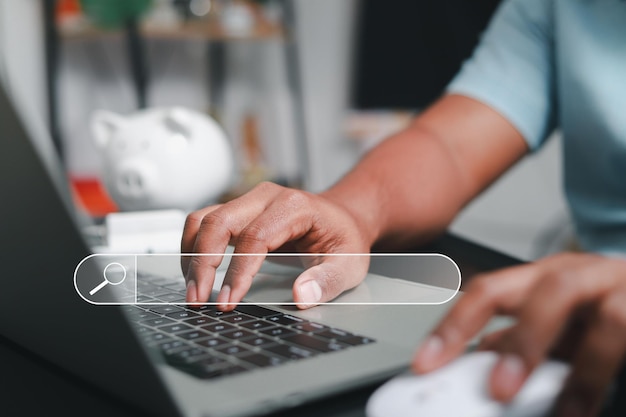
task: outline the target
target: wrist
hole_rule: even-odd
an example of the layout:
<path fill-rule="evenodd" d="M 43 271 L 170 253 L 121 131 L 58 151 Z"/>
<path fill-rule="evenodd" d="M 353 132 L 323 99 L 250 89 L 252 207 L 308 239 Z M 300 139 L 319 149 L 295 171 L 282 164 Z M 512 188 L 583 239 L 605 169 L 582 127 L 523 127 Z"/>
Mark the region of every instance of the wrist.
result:
<path fill-rule="evenodd" d="M 319 194 L 322 197 L 343 209 L 351 217 L 368 248 L 371 248 L 380 237 L 383 229 L 382 214 L 382 208 L 379 201 L 372 197 L 376 194 L 366 187 L 345 187 L 340 184 L 338 184 Z"/>

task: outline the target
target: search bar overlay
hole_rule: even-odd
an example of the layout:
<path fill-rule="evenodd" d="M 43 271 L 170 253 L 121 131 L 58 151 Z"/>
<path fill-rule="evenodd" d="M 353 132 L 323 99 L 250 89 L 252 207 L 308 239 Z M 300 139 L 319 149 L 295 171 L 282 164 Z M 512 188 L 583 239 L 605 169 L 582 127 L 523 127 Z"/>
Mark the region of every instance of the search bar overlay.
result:
<path fill-rule="evenodd" d="M 215 298 L 221 287 L 230 266 L 238 263 L 254 261 L 261 265 L 244 300 L 238 305 L 294 305 L 292 286 L 295 279 L 304 273 L 311 274 L 313 270 L 326 271 L 327 265 L 335 265 L 332 278 L 352 280 L 364 277 L 360 285 L 345 292 L 334 300 L 321 304 L 344 305 L 396 305 L 441 304 L 451 300 L 459 291 L 461 280 L 459 268 L 451 258 L 440 254 L 229 254 L 94 254 L 83 259 L 76 268 L 74 274 L 74 287 L 81 298 L 94 305 L 185 305 L 186 282 L 181 265 L 192 261 L 197 265 L 206 265 L 208 260 L 221 262 L 215 272 L 213 294 L 205 305 L 216 305 Z"/>

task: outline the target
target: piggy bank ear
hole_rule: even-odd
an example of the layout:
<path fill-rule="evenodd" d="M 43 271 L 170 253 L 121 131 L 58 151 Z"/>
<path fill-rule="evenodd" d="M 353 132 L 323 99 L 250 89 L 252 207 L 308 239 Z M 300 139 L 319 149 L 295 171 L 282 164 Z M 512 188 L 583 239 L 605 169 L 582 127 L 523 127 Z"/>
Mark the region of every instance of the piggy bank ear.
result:
<path fill-rule="evenodd" d="M 104 110 L 97 110 L 92 114 L 91 121 L 91 128 L 95 144 L 100 148 L 104 148 L 108 143 L 115 133 L 123 127 L 125 120 L 122 116 L 112 112 Z"/>
<path fill-rule="evenodd" d="M 186 139 L 191 139 L 191 133 L 192 117 L 188 110 L 181 108 L 173 108 L 166 112 L 164 119 L 164 123 L 168 131 L 174 134 L 183 136 Z"/>

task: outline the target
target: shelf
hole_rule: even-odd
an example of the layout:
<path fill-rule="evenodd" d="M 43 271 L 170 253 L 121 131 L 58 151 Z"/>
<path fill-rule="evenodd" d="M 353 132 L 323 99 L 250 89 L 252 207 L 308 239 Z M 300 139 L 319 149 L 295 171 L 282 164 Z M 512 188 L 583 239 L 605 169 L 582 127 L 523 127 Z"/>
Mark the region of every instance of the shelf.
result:
<path fill-rule="evenodd" d="M 230 33 L 218 22 L 209 20 L 192 20 L 172 27 L 159 26 L 148 21 L 141 24 L 141 33 L 148 38 L 153 39 L 205 40 L 210 41 L 254 41 L 285 40 L 285 29 L 280 25 L 267 22 L 260 22 L 249 32 L 241 35 Z M 72 28 L 60 26 L 60 33 L 62 40 L 90 40 L 112 38 L 117 38 L 123 36 L 123 29 L 113 29 L 109 30 L 98 28 L 88 23 L 84 23 Z"/>

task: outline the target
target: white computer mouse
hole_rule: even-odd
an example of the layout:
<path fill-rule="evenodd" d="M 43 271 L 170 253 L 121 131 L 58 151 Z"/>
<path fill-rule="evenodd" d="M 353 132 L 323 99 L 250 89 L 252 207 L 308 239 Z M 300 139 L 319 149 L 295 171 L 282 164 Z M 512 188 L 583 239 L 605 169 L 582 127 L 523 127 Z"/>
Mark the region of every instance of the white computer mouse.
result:
<path fill-rule="evenodd" d="M 497 361 L 498 355 L 493 352 L 472 352 L 464 355 L 442 368 L 427 374 L 419 375 L 406 373 L 393 378 L 375 391 L 368 401 L 366 411 L 367 417 L 405 417 L 410 416 L 447 417 L 451 416 L 474 417 L 535 417 L 544 416 L 550 409 L 558 395 L 569 372 L 569 365 L 555 361 L 548 361 L 536 368 L 514 400 L 508 406 L 497 402 L 488 395 L 488 380 L 490 371 Z"/>

